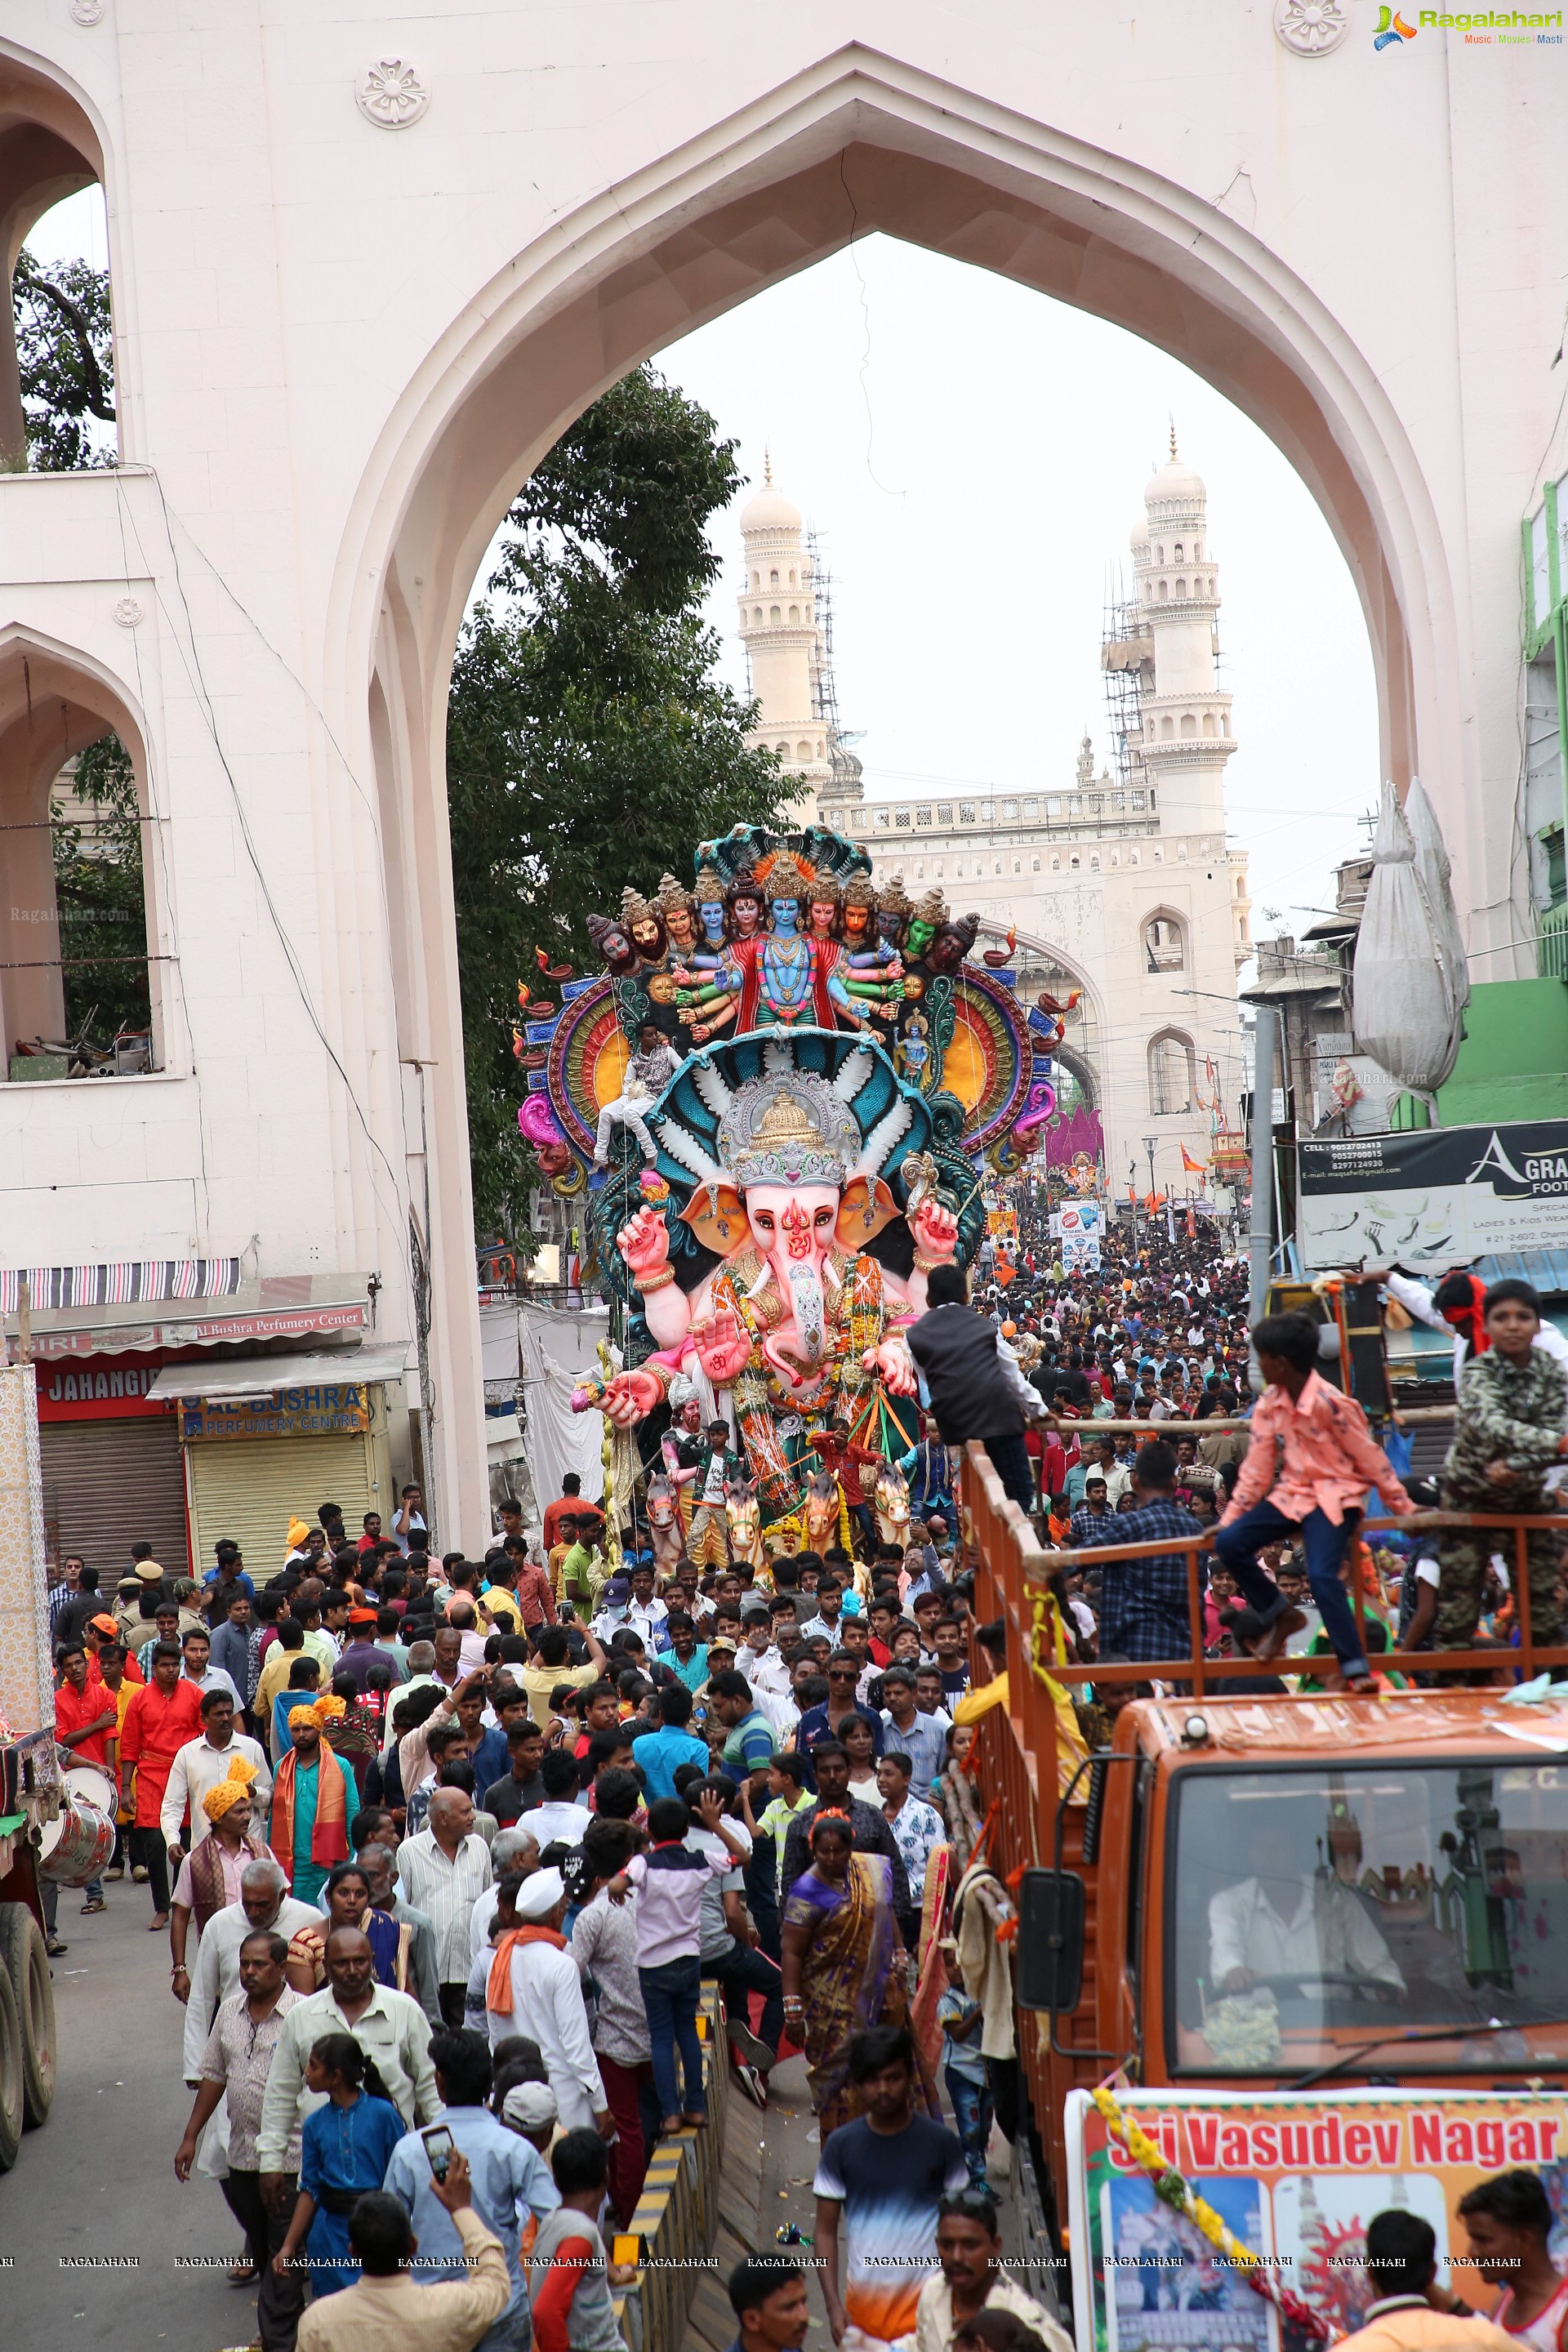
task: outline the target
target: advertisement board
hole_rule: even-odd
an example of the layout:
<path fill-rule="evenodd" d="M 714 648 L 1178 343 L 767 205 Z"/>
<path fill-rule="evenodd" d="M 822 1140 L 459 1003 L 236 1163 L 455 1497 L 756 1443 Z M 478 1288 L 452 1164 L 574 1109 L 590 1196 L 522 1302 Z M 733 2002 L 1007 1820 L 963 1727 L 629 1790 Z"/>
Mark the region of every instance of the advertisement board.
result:
<path fill-rule="evenodd" d="M 1568 1249 L 1568 1120 L 1558 1119 L 1301 1141 L 1298 1148 L 1300 1241 L 1305 1265 L 1314 1271 L 1396 1263 L 1408 1269 L 1452 1267 L 1486 1254 Z"/>
<path fill-rule="evenodd" d="M 1101 1243 L 1097 1232 L 1094 1235 L 1075 1235 L 1064 1236 L 1061 1243 L 1061 1258 L 1064 1269 L 1067 1273 L 1088 1272 L 1094 1273 L 1101 1270 Z"/>
<path fill-rule="evenodd" d="M 218 1402 L 195 1399 L 182 1406 L 182 1437 L 184 1442 L 362 1433 L 369 1427 L 370 1402 L 366 1385 L 346 1382 L 288 1389 L 253 1399 Z"/>
<path fill-rule="evenodd" d="M 1089 1199 L 1065 1204 L 1050 1216 L 1050 1231 L 1053 1236 L 1063 1239 L 1098 1237 L 1103 1233 L 1103 1210 L 1100 1201 Z"/>
<path fill-rule="evenodd" d="M 1400 2205 L 1428 2221 L 1436 2234 L 1439 2277 L 1478 2311 L 1489 2311 L 1497 2292 L 1465 2264 L 1466 2236 L 1455 2209 L 1468 2189 L 1505 2169 L 1524 2166 L 1541 2175 L 1556 2221 L 1550 2250 L 1561 2265 L 1568 2257 L 1568 2103 L 1561 2090 L 1395 2092 L 1331 2086 L 1299 2095 L 1118 2090 L 1117 2099 L 1241 2241 L 1331 2325 L 1335 2339 L 1361 2326 L 1372 2294 L 1362 2267 L 1366 2225 L 1374 2214 Z M 1067 2104 L 1071 2264 L 1078 2352 L 1309 2352 L 1309 2337 L 1287 2326 L 1236 2264 L 1156 2197 L 1151 2177 L 1127 2155 L 1086 2092 L 1072 2092 Z"/>

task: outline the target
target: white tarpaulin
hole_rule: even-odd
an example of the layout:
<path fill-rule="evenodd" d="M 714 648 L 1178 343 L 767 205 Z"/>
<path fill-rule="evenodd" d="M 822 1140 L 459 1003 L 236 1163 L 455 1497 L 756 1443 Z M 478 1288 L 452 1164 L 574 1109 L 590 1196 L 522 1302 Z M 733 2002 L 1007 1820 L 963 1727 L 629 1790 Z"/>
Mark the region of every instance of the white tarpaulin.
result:
<path fill-rule="evenodd" d="M 534 1491 L 542 1506 L 561 1494 L 563 1474 L 574 1470 L 582 1479 L 581 1492 L 587 1500 L 599 1500 L 603 1494 L 602 1446 L 604 1420 L 596 1411 L 574 1415 L 569 1403 L 573 1391 L 582 1378 L 598 1372 L 597 1345 L 608 1337 L 608 1310 L 557 1311 L 524 1303 L 517 1310 L 526 1420 L 526 1449 Z"/>
<path fill-rule="evenodd" d="M 1448 881 L 1448 862 L 1435 815 L 1418 783 L 1412 783 L 1408 811 L 1401 807 L 1391 782 L 1385 782 L 1373 852 L 1373 869 L 1363 913 L 1354 958 L 1354 1029 L 1356 1043 L 1402 1086 L 1428 1096 L 1447 1079 L 1453 1067 L 1461 1036 L 1461 1016 L 1468 993 L 1468 974 Z"/>

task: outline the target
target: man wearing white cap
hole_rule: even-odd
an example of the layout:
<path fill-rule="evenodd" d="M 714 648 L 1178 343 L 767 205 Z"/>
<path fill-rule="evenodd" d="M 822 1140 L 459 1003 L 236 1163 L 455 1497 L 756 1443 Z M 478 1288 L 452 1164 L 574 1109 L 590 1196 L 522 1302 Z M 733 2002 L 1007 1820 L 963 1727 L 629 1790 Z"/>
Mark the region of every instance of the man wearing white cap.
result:
<path fill-rule="evenodd" d="M 491 2047 L 512 2034 L 526 2034 L 538 2043 L 565 2130 L 590 2126 L 609 2139 L 615 2129 L 589 2033 L 581 1978 L 561 1928 L 566 1907 L 566 1888 L 561 1873 L 552 1867 L 525 1880 L 513 1899 L 520 1925 L 499 1937 L 487 1986 L 487 2021 Z"/>
<path fill-rule="evenodd" d="M 503 2098 L 501 2116 L 504 2124 L 530 2142 L 542 2157 L 546 2157 L 558 2127 L 559 2111 L 554 2092 L 548 2084 L 530 2082 L 515 2084 Z"/>

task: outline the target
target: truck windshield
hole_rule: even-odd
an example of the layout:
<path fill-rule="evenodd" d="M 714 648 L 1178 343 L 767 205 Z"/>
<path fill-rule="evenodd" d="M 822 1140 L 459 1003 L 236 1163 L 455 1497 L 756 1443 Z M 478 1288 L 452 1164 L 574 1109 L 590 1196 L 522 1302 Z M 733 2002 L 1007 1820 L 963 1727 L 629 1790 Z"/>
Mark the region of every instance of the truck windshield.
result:
<path fill-rule="evenodd" d="M 1402 1759 L 1395 1767 L 1238 1772 L 1197 1769 L 1178 1774 L 1173 1789 L 1173 1969 L 1167 1969 L 1167 2045 L 1178 2071 L 1277 2075 L 1340 2062 L 1365 2041 L 1365 2071 L 1386 2073 L 1397 2060 L 1389 2037 L 1438 2034 L 1420 2051 L 1423 2070 L 1527 2069 L 1568 2056 L 1568 1766 L 1533 1762 L 1416 1765 Z M 1507 2031 L 1466 2033 L 1500 2021 Z"/>

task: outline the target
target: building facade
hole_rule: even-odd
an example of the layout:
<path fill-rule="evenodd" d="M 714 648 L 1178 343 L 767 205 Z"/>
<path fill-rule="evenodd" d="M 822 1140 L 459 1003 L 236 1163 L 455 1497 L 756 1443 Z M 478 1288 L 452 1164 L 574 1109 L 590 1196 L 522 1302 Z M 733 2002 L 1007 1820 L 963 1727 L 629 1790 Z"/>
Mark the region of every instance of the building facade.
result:
<path fill-rule="evenodd" d="M 1376 676 L 1384 775 L 1423 780 L 1446 833 L 1468 944 L 1495 980 L 1535 968 L 1529 876 L 1518 853 L 1521 524 L 1568 461 L 1557 352 L 1568 254 L 1561 46 L 1485 42 L 1434 25 L 1380 46 L 1371 9 L 1194 0 L 1177 11 L 1040 10 L 1019 0 L 959 13 L 928 0 L 839 0 L 745 18 L 713 0 L 667 0 L 628 39 L 601 9 L 241 0 L 175 14 L 148 0 L 10 0 L 0 32 L 0 202 L 9 254 L 60 194 L 96 181 L 105 193 L 119 467 L 101 472 L 0 471 L 0 998 L 8 1058 L 0 1093 L 0 1271 L 47 1276 L 56 1331 L 113 1352 L 115 1318 L 86 1296 L 135 1297 L 163 1345 L 323 1345 L 348 1326 L 399 1360 L 384 1394 L 395 1475 L 420 1460 L 439 1549 L 482 1547 L 489 1525 L 483 1386 L 444 760 L 450 664 L 475 575 L 521 479 L 600 391 L 709 319 L 869 234 L 896 236 L 1111 320 L 1190 365 L 1276 439 L 1319 501 L 1358 585 Z M 144 825 L 151 1066 L 89 1078 L 10 1079 L 16 1040 L 52 1032 L 42 973 L 62 957 L 50 876 L 32 853 L 52 776 L 109 727 L 131 752 Z M 1083 891 L 1083 922 L 1119 924 L 1134 988 L 1156 985 L 1128 945 L 1196 866 L 1216 872 L 1217 824 L 1167 829 L 1162 805 L 1108 812 L 1126 831 L 1051 839 L 1048 811 L 987 880 Z M 16 462 L 22 407 L 14 355 L 0 347 L 0 454 Z M 1125 1015 L 1105 1005 L 1110 1055 Z"/>
<path fill-rule="evenodd" d="M 1244 1084 L 1235 979 L 1253 952 L 1245 852 L 1226 844 L 1225 771 L 1236 750 L 1229 694 L 1218 686 L 1219 567 L 1207 532 L 1205 484 L 1174 452 L 1144 488 L 1144 514 L 1131 536 L 1132 590 L 1101 646 L 1114 723 L 1116 764 L 1095 774 L 1089 737 L 1084 737 L 1072 782 L 1058 789 L 868 801 L 852 758 L 833 759 L 837 732 L 820 594 L 801 512 L 770 480 L 741 513 L 743 583 L 738 604 L 758 713 L 752 741 L 775 751 L 821 818 L 864 845 L 879 881 L 900 876 L 911 898 L 937 884 L 955 912 L 983 917 L 982 948 L 1013 939 L 1020 996 L 1082 991 L 1063 1045 L 1073 1091 L 1100 1112 L 1110 1186 L 1121 1198 L 1129 1186 L 1189 1191 L 1209 1158 L 1215 1118 L 1233 1118 Z"/>

